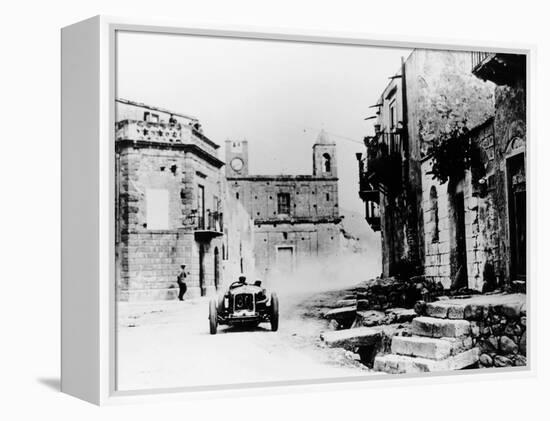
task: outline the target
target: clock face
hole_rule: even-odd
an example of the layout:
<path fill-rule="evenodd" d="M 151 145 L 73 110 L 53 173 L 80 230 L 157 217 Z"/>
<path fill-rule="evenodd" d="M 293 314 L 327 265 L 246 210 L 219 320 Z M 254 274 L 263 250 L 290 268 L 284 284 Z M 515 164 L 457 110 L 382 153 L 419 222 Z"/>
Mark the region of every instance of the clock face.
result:
<path fill-rule="evenodd" d="M 242 159 L 238 158 L 233 158 L 230 164 L 232 169 L 237 172 L 240 172 L 242 169 L 244 165 Z"/>

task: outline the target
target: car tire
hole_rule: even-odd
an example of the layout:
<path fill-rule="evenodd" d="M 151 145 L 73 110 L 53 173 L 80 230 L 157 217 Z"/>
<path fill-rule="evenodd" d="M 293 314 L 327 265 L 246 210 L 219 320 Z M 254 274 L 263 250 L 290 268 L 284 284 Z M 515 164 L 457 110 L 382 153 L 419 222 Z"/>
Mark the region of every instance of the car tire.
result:
<path fill-rule="evenodd" d="M 224 304 L 225 298 L 222 294 L 219 298 L 218 296 L 217 307 L 217 314 L 219 315 L 224 313 L 225 309 L 224 308 Z"/>
<path fill-rule="evenodd" d="M 215 334 L 217 333 L 217 324 L 218 326 L 217 317 L 217 302 L 215 299 L 211 299 L 209 305 L 209 318 L 210 334 L 214 335 Z"/>
<path fill-rule="evenodd" d="M 270 317 L 271 328 L 274 332 L 278 330 L 279 324 L 279 303 L 277 295 L 273 292 L 271 295 Z"/>

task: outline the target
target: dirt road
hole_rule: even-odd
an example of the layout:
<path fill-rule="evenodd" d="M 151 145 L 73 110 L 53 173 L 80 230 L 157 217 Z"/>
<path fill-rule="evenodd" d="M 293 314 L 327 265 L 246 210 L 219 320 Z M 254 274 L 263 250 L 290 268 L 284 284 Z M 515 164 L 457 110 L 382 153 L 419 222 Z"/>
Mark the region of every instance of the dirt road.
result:
<path fill-rule="evenodd" d="M 302 317 L 297 305 L 303 297 L 295 295 L 291 297 L 280 296 L 281 308 L 281 318 L 279 332 L 271 332 L 269 324 L 262 324 L 255 330 L 242 330 L 221 326 L 217 335 L 210 335 L 208 329 L 208 299 L 202 298 L 192 300 L 144 303 L 119 303 L 119 314 L 117 374 L 119 390 L 128 390 L 222 384 L 228 384 L 332 378 L 347 376 L 361 376 L 370 373 L 367 369 L 342 350 L 324 348 L 319 340 L 320 331 L 326 329 L 323 321 Z"/>

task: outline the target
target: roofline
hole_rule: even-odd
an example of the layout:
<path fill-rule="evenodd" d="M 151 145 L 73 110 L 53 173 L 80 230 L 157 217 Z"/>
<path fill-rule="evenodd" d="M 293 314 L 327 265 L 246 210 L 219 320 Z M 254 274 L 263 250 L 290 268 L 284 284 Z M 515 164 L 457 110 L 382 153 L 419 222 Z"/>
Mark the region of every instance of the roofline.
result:
<path fill-rule="evenodd" d="M 322 177 L 311 175 L 291 175 L 282 174 L 278 175 L 259 175 L 237 176 L 230 176 L 226 177 L 227 180 L 236 181 L 338 181 L 338 177 Z"/>
<path fill-rule="evenodd" d="M 167 149 L 172 150 L 181 150 L 185 153 L 191 153 L 203 159 L 217 168 L 220 168 L 225 165 L 225 162 L 201 148 L 201 147 L 195 144 L 181 143 L 174 143 L 170 144 L 143 140 L 120 139 L 115 142 L 115 147 L 120 149 L 125 147 L 142 148 Z"/>
<path fill-rule="evenodd" d="M 159 107 L 147 105 L 147 104 L 121 98 L 116 98 L 115 101 L 129 105 L 132 105 L 140 107 L 149 109 L 155 111 L 163 112 L 191 120 L 197 121 L 198 123 L 199 119 L 193 116 L 179 113 L 166 109 Z"/>

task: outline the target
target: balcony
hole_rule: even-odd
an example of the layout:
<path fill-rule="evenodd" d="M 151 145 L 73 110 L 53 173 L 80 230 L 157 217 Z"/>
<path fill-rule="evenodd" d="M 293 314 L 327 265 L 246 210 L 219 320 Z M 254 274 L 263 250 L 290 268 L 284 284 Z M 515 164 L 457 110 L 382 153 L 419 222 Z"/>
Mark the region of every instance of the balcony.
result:
<path fill-rule="evenodd" d="M 219 212 L 212 212 L 208 210 L 202 215 L 195 214 L 194 220 L 196 221 L 194 233 L 196 239 L 201 240 L 208 240 L 223 235 L 223 213 Z"/>
<path fill-rule="evenodd" d="M 489 80 L 498 85 L 511 85 L 518 80 L 525 80 L 526 74 L 526 56 L 518 54 L 490 53 L 486 52 L 471 52 L 472 62 L 472 73 L 477 77 L 483 80 Z"/>
<path fill-rule="evenodd" d="M 365 189 L 365 195 L 372 195 L 369 190 L 379 190 L 385 194 L 398 193 L 401 189 L 403 182 L 403 164 L 402 166 L 404 148 L 402 136 L 400 132 L 396 132 L 388 133 L 380 132 L 375 136 L 364 139 L 367 147 L 367 157 L 366 168 L 364 172 L 363 186 Z"/>
<path fill-rule="evenodd" d="M 378 188 L 374 184 L 370 182 L 369 178 L 369 174 L 365 171 L 364 166 L 364 161 L 358 155 L 359 165 L 359 195 L 362 200 L 366 202 L 372 202 L 379 203 L 379 198 L 380 192 Z"/>

